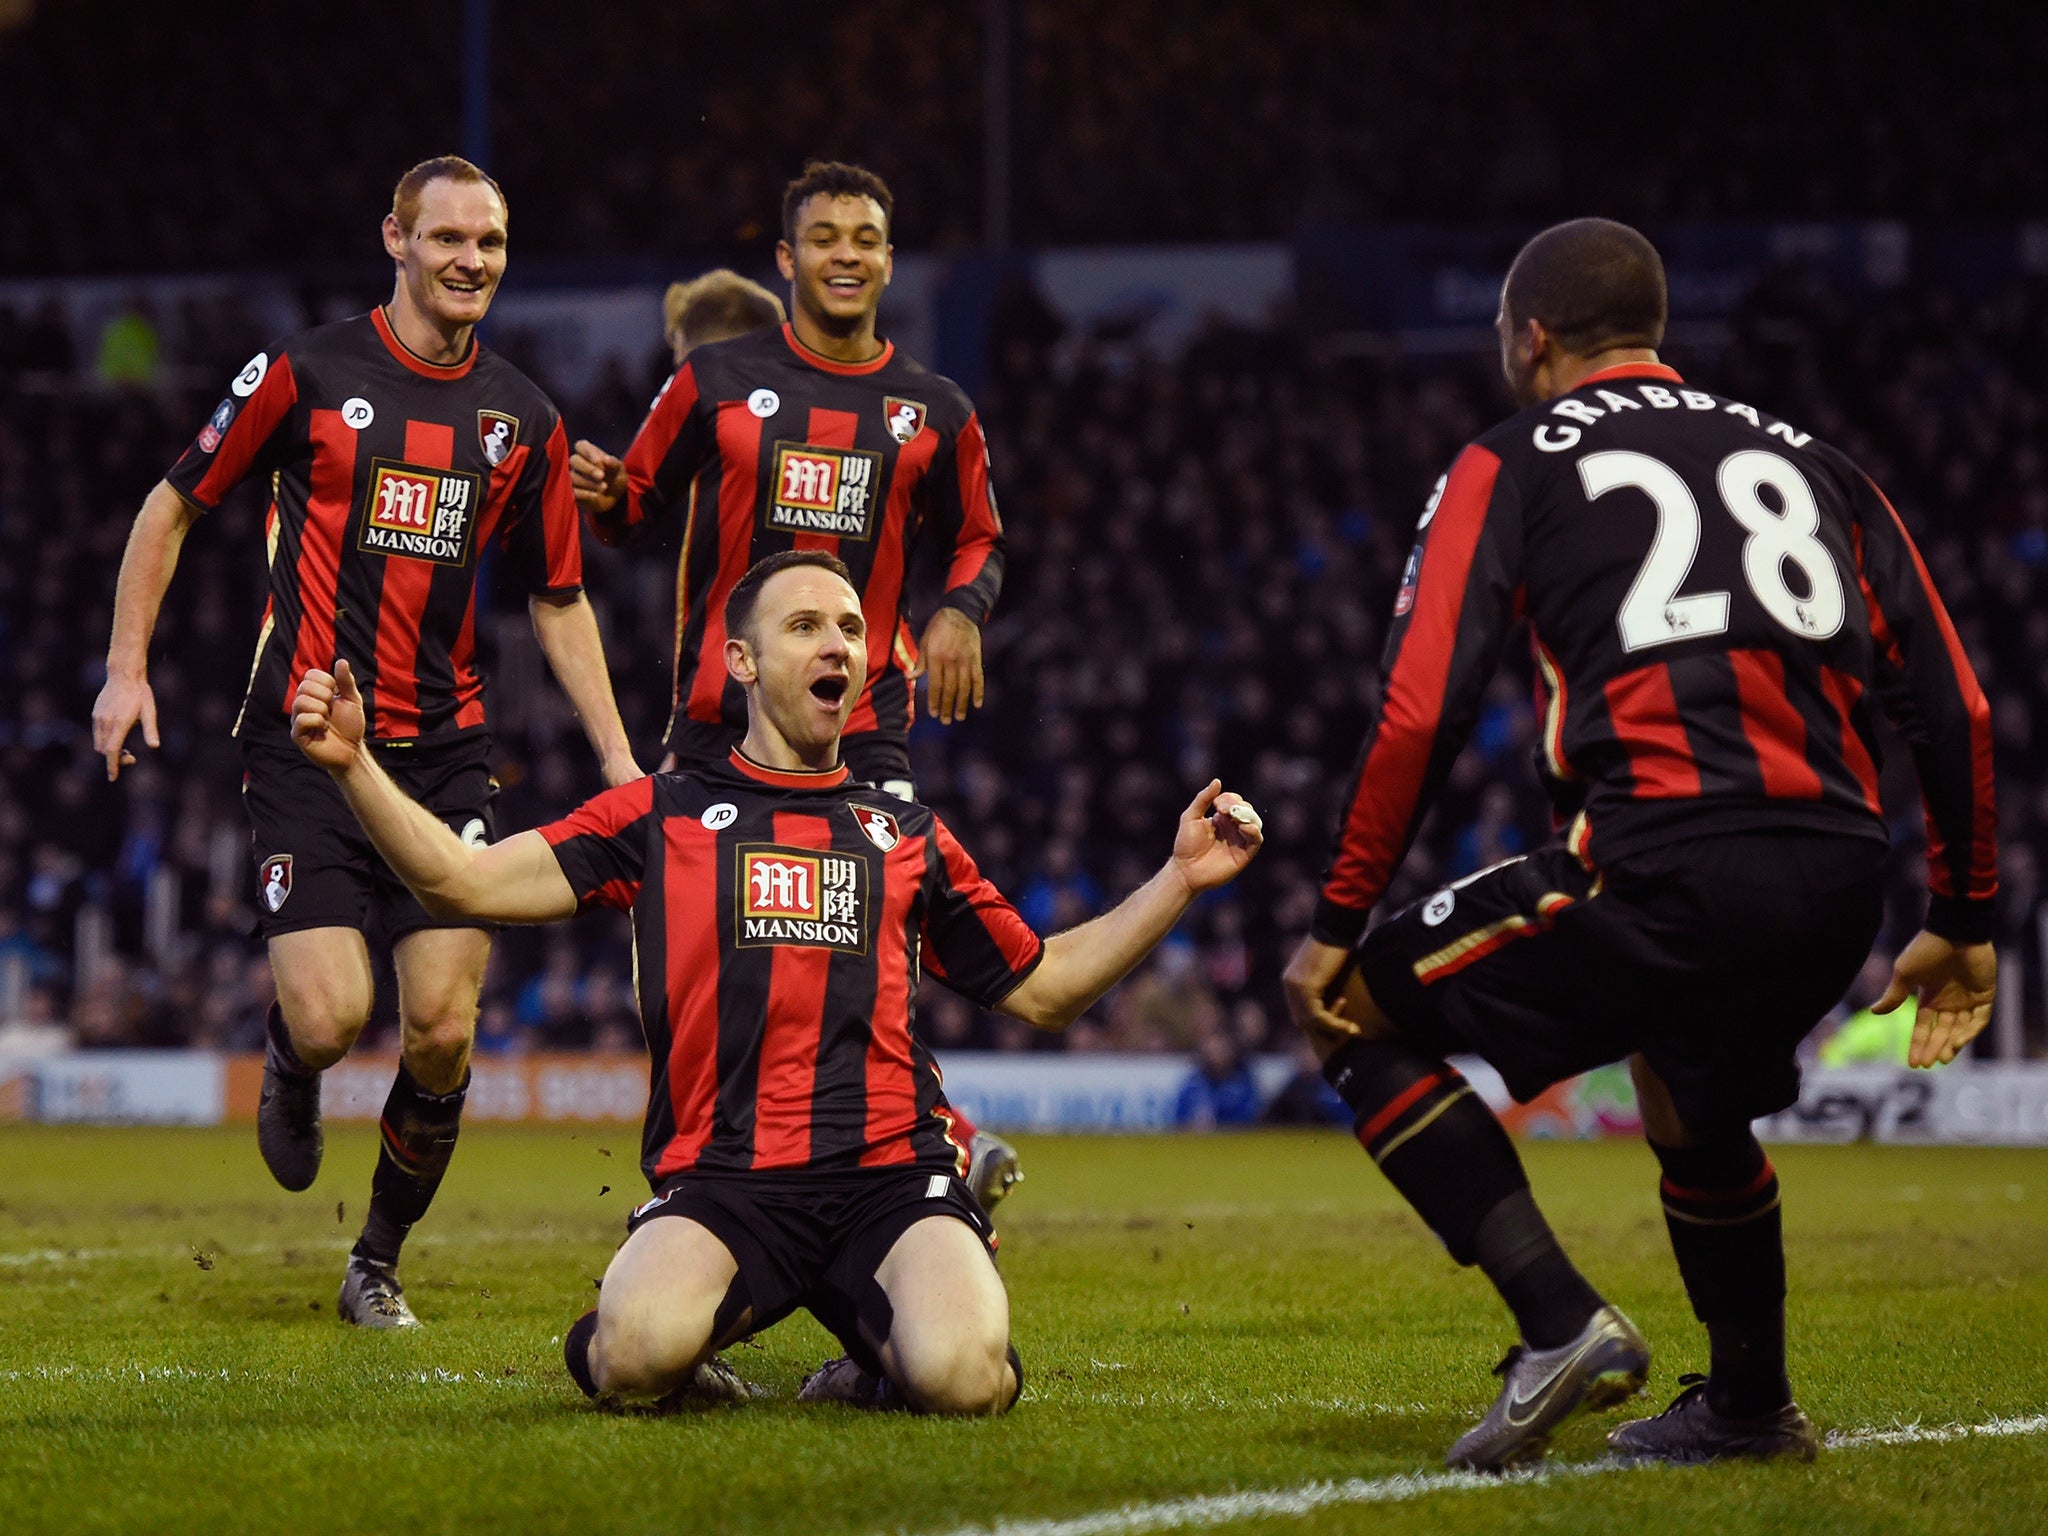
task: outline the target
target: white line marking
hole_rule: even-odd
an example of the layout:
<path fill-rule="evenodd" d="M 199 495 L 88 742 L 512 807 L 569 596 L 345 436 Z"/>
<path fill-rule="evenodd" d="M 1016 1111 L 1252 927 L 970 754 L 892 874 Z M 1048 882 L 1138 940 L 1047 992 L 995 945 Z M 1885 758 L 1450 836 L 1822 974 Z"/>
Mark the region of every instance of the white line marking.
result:
<path fill-rule="evenodd" d="M 1147 1504 L 1132 1504 L 1067 1519 L 1003 1520 L 991 1525 L 963 1525 L 944 1536 L 1138 1536 L 1143 1533 L 1219 1526 L 1255 1518 L 1305 1515 L 1327 1507 L 1405 1502 L 1438 1492 L 1473 1491 L 1632 1470 L 1631 1464 L 1613 1459 L 1584 1463 L 1559 1463 L 1537 1470 L 1493 1476 L 1452 1471 L 1399 1474 L 1382 1478 L 1310 1483 L 1288 1488 L 1193 1496 Z M 1836 1431 L 1825 1442 L 1833 1450 L 1916 1444 L 1938 1444 L 1976 1437 L 1997 1438 L 2048 1434 L 2048 1414 L 1991 1420 L 1977 1425 L 1907 1426 Z"/>

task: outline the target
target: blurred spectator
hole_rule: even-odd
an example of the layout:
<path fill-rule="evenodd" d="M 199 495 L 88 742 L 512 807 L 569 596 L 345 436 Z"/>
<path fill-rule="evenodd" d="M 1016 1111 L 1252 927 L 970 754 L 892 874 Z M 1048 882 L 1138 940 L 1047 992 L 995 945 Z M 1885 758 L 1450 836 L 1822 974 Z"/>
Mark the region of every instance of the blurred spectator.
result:
<path fill-rule="evenodd" d="M 1177 1095 L 1172 1118 L 1175 1127 L 1201 1129 L 1252 1124 L 1259 1119 L 1261 1108 L 1258 1090 L 1250 1066 L 1235 1040 L 1225 1031 L 1213 1030 L 1203 1035 L 1196 1048 L 1194 1067 Z"/>
<path fill-rule="evenodd" d="M 1264 1117 L 1268 1123 L 1283 1125 L 1350 1125 L 1355 1117 L 1324 1077 L 1313 1049 L 1303 1040 L 1297 1044 L 1292 1054 L 1293 1074 L 1265 1108 Z"/>

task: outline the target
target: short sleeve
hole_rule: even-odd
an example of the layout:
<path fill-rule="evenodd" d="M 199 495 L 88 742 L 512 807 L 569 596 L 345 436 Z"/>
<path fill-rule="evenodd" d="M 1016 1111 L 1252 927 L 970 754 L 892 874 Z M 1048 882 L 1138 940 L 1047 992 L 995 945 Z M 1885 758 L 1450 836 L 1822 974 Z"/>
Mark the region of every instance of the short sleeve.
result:
<path fill-rule="evenodd" d="M 630 910 L 641 888 L 648 843 L 656 820 L 652 802 L 655 778 L 646 776 L 597 795 L 560 820 L 537 829 L 552 850 L 581 907 L 601 906 Z"/>
<path fill-rule="evenodd" d="M 165 479 L 187 501 L 211 511 L 248 473 L 275 468 L 288 454 L 298 389 L 290 356 L 280 349 L 275 356 L 261 351 L 231 380 L 228 392 Z"/>
<path fill-rule="evenodd" d="M 565 430 L 558 417 L 539 451 L 526 457 L 511 495 L 502 542 L 516 569 L 521 586 L 530 594 L 567 598 L 582 589 L 582 572 L 579 518 L 568 469 L 570 453 Z"/>
<path fill-rule="evenodd" d="M 927 871 L 927 902 L 922 934 L 925 965 L 935 977 L 976 1003 L 991 1008 L 1010 994 L 1035 969 L 1043 955 L 1044 943 L 1010 903 L 984 876 L 944 824 L 935 815 Z"/>

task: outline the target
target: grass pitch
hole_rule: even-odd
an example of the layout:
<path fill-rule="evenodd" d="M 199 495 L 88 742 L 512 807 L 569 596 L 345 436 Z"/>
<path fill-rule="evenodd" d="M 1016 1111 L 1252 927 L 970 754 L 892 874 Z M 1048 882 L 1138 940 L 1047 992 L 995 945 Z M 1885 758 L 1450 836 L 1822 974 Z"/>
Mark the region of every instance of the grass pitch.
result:
<path fill-rule="evenodd" d="M 369 1131 L 333 1130 L 322 1180 L 307 1195 L 284 1195 L 262 1172 L 251 1131 L 10 1129 L 0 1144 L 0 1531 L 29 1532 L 718 1532 L 921 1533 L 1128 1514 L 1039 1532 L 1063 1536 L 1229 1524 L 1280 1532 L 1510 1529 L 2021 1533 L 2048 1529 L 2048 1432 L 1860 1444 L 1828 1452 L 1816 1466 L 1618 1471 L 1472 1488 L 1400 1476 L 1440 1468 L 1443 1449 L 1490 1402 L 1509 1320 L 1479 1278 L 1455 1269 L 1349 1140 L 1337 1134 L 1031 1139 L 1022 1146 L 1029 1179 L 1001 1212 L 1004 1264 L 1030 1388 L 1007 1421 L 937 1422 L 796 1405 L 797 1382 L 833 1348 L 808 1318 L 788 1322 L 733 1357 L 775 1400 L 657 1420 L 591 1413 L 562 1371 L 558 1336 L 590 1300 L 640 1185 L 632 1131 L 471 1129 L 405 1263 L 410 1296 L 428 1326 L 410 1337 L 355 1334 L 333 1317 L 341 1264 L 365 1200 L 375 1144 Z M 1783 1149 L 1795 1384 L 1823 1431 L 1983 1423 L 2048 1414 L 2048 1152 L 1879 1148 Z M 1637 1144 L 1526 1147 L 1537 1195 L 1586 1271 L 1652 1338 L 1654 1408 L 1705 1358 L 1665 1244 L 1650 1158 Z M 1597 1463 L 1608 1418 L 1574 1421 L 1552 1448 L 1565 1466 Z M 1253 1489 L 1285 1497 L 1193 1506 L 1171 1502 Z"/>

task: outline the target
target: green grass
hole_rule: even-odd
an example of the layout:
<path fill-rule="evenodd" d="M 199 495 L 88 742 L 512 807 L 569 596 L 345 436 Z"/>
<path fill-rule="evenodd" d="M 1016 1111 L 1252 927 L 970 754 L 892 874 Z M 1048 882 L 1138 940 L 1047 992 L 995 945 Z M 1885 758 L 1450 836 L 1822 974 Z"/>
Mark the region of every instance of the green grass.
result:
<path fill-rule="evenodd" d="M 942 1532 L 967 1523 L 1086 1515 L 1137 1502 L 1428 1470 L 1490 1399 L 1507 1318 L 1479 1279 L 1454 1268 L 1349 1140 L 1335 1134 L 1029 1140 L 1028 1180 L 1002 1211 L 1004 1264 L 1031 1389 L 1007 1421 L 938 1422 L 795 1405 L 795 1385 L 832 1348 L 808 1318 L 788 1322 L 734 1358 L 775 1400 L 658 1420 L 591 1413 L 561 1370 L 558 1335 L 588 1305 L 639 1184 L 633 1132 L 471 1130 L 406 1262 L 410 1296 L 429 1326 L 410 1337 L 357 1335 L 333 1318 L 340 1265 L 368 1190 L 370 1133 L 337 1130 L 315 1190 L 286 1196 L 263 1174 L 249 1131 L 0 1129 L 0 1530 L 266 1532 Z M 1822 1429 L 1981 1421 L 2048 1412 L 2048 1154 L 2010 1150 L 1784 1149 L 1795 1383 Z M 1836 1450 L 1815 1466 L 1612 1472 L 1244 1522 L 1274 1531 L 1604 1530 L 2038 1532 L 2048 1524 L 2048 1434 Z M 1587 1273 L 1651 1335 L 1657 1405 L 1704 1355 L 1667 1252 L 1648 1154 L 1633 1144 L 1528 1147 L 1536 1192 Z M 1553 1448 L 1560 1462 L 1598 1457 L 1605 1419 L 1575 1421 Z"/>

